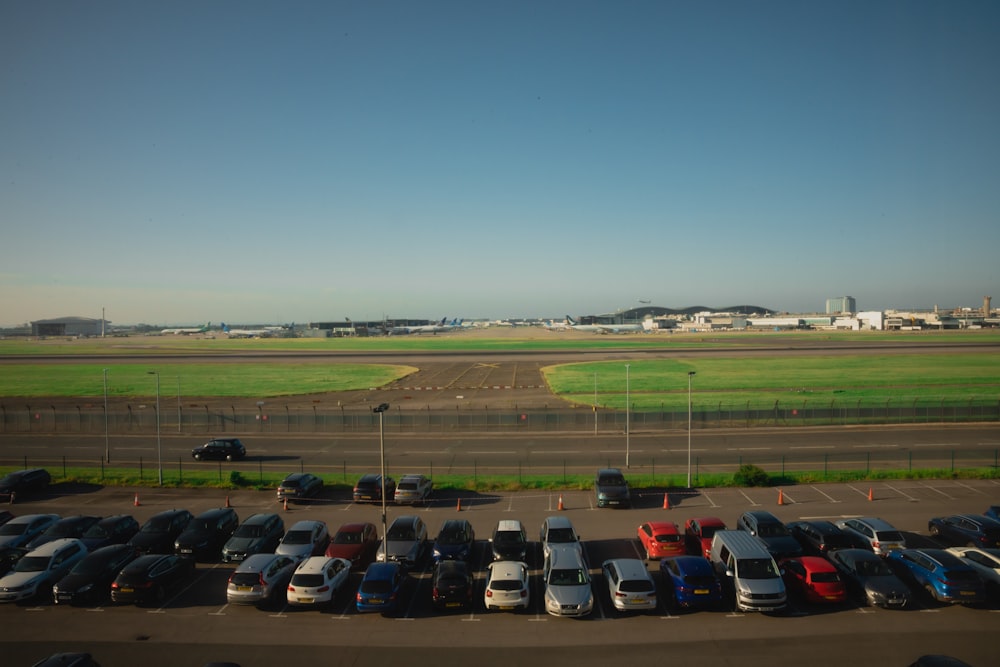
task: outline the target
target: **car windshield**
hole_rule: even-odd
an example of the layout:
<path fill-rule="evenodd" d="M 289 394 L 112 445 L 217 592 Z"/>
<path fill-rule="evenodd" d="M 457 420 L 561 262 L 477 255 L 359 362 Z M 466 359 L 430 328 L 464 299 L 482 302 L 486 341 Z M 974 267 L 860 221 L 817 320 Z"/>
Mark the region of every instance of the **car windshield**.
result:
<path fill-rule="evenodd" d="M 25 533 L 29 525 L 25 523 L 16 523 L 10 522 L 0 527 L 0 535 L 9 536 L 21 535 Z"/>
<path fill-rule="evenodd" d="M 354 532 L 338 531 L 334 537 L 333 542 L 337 544 L 360 544 L 362 540 L 362 536 L 360 532 Z"/>
<path fill-rule="evenodd" d="M 662 543 L 672 543 L 681 541 L 681 536 L 678 534 L 659 534 L 655 536 L 655 541 Z"/>
<path fill-rule="evenodd" d="M 468 541 L 468 536 L 465 530 L 461 529 L 453 529 L 451 530 L 443 531 L 439 534 L 438 539 L 439 544 L 450 545 L 462 544 Z"/>
<path fill-rule="evenodd" d="M 153 517 L 143 525 L 141 532 L 146 533 L 167 533 L 171 524 L 171 519 L 168 517 Z"/>
<path fill-rule="evenodd" d="M 299 480 L 285 480 L 282 484 L 283 487 L 288 488 L 296 488 L 300 486 Z"/>
<path fill-rule="evenodd" d="M 701 526 L 700 534 L 703 539 L 712 538 L 718 529 L 713 526 Z"/>
<path fill-rule="evenodd" d="M 34 572 L 43 571 L 47 569 L 50 559 L 49 557 L 35 556 L 25 556 L 19 560 L 15 568 L 15 571 L 20 572 Z"/>
<path fill-rule="evenodd" d="M 524 539 L 522 535 L 519 531 L 503 531 L 497 533 L 494 539 L 495 544 L 503 546 L 511 546 L 524 544 Z"/>
<path fill-rule="evenodd" d="M 253 572 L 243 572 L 241 573 L 234 573 L 229 580 L 231 584 L 239 586 L 252 586 L 260 584 L 260 574 Z"/>
<path fill-rule="evenodd" d="M 549 585 L 581 585 L 587 583 L 586 574 L 581 568 L 574 568 L 572 569 L 554 569 L 549 573 L 548 582 Z"/>
<path fill-rule="evenodd" d="M 575 536 L 572 529 L 568 528 L 553 528 L 548 531 L 547 541 L 551 543 L 566 543 L 575 542 Z"/>
<path fill-rule="evenodd" d="M 776 523 L 765 523 L 758 526 L 758 535 L 762 537 L 776 537 L 785 536 L 789 534 L 784 525 Z"/>
<path fill-rule="evenodd" d="M 96 575 L 101 573 L 108 567 L 108 562 L 99 558 L 85 558 L 76 564 L 71 571 L 72 574 L 87 576 Z"/>
<path fill-rule="evenodd" d="M 833 583 L 839 581 L 839 576 L 834 572 L 817 572 L 812 574 L 811 578 L 814 583 Z"/>
<path fill-rule="evenodd" d="M 237 528 L 234 534 L 234 537 L 243 538 L 258 538 L 264 536 L 265 532 L 264 526 L 258 525 L 248 525 L 244 524 Z"/>
<path fill-rule="evenodd" d="M 413 482 L 403 481 L 405 482 L 400 482 L 397 488 L 404 491 L 409 490 L 417 490 L 417 483 Z"/>
<path fill-rule="evenodd" d="M 291 581 L 291 585 L 303 587 L 318 587 L 324 585 L 324 577 L 320 574 L 295 574 Z"/>
<path fill-rule="evenodd" d="M 392 540 L 411 540 L 415 539 L 415 533 L 412 525 L 393 525 L 387 533 L 387 539 Z"/>
<path fill-rule="evenodd" d="M 83 538 L 107 538 L 110 534 L 105 527 L 98 523 L 88 528 L 83 534 Z"/>
<path fill-rule="evenodd" d="M 601 486 L 624 486 L 625 484 L 624 476 L 608 475 L 600 477 L 598 484 Z"/>
<path fill-rule="evenodd" d="M 856 570 L 859 575 L 866 576 L 892 576 L 892 572 L 887 564 L 880 560 L 864 560 L 856 562 Z"/>
<path fill-rule="evenodd" d="M 684 582 L 691 587 L 702 588 L 707 588 L 715 586 L 717 584 L 717 580 L 713 576 L 707 575 L 688 575 L 684 577 Z"/>
<path fill-rule="evenodd" d="M 305 530 L 295 530 L 287 532 L 283 540 L 283 544 L 306 544 L 310 543 L 312 534 L 311 531 Z"/>
<path fill-rule="evenodd" d="M 45 531 L 45 535 L 53 537 L 72 536 L 76 534 L 79 529 L 80 524 L 76 522 L 60 522 L 53 525 Z"/>
<path fill-rule="evenodd" d="M 877 538 L 879 541 L 892 542 L 902 542 L 903 538 L 901 534 L 897 531 L 879 531 Z"/>
<path fill-rule="evenodd" d="M 205 531 L 209 530 L 213 527 L 213 523 L 207 520 L 203 519 L 195 518 L 188 525 L 186 531 Z"/>
<path fill-rule="evenodd" d="M 949 581 L 965 583 L 969 584 L 978 581 L 979 577 L 974 571 L 956 570 L 949 570 L 944 573 L 944 578 Z"/>
<path fill-rule="evenodd" d="M 751 559 L 740 559 L 737 566 L 739 577 L 745 579 L 762 579 L 773 578 L 778 576 L 772 559 L 756 558 Z"/>

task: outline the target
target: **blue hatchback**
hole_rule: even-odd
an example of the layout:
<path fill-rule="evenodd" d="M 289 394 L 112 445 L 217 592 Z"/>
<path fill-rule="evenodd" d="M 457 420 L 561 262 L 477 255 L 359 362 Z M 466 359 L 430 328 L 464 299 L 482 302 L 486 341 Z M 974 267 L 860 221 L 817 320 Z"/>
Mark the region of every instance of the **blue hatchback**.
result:
<path fill-rule="evenodd" d="M 661 559 L 660 564 L 661 578 L 667 605 L 671 608 L 710 608 L 722 602 L 722 592 L 721 585 L 710 562 L 702 556 L 677 556 Z"/>
<path fill-rule="evenodd" d="M 398 600 L 404 577 L 404 573 L 400 564 L 395 562 L 378 562 L 372 564 L 368 567 L 360 584 L 356 598 L 356 607 L 359 612 L 383 612 L 392 611 L 397 608 Z"/>
<path fill-rule="evenodd" d="M 928 592 L 936 601 L 948 603 L 972 604 L 982 602 L 985 598 L 985 588 L 976 571 L 954 555 L 942 549 L 905 549 L 891 552 L 886 560 L 897 572 Z"/>

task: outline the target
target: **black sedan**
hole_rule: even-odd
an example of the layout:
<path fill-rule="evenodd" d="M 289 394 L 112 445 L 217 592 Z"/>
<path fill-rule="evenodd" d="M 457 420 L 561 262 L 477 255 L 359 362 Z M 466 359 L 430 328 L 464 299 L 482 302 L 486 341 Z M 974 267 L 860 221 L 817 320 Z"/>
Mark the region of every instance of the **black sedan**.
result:
<path fill-rule="evenodd" d="M 51 480 L 50 472 L 42 468 L 20 470 L 12 472 L 0 479 L 0 495 L 7 496 L 14 494 L 24 494 L 35 493 L 43 491 L 47 488 Z"/>
<path fill-rule="evenodd" d="M 114 544 L 125 544 L 138 532 L 140 525 L 134 516 L 123 514 L 106 517 L 94 524 L 80 537 L 90 551 Z"/>
<path fill-rule="evenodd" d="M 929 522 L 928 527 L 930 534 L 949 546 L 968 546 L 982 548 L 993 548 L 1000 547 L 1000 522 L 983 515 L 964 514 L 932 518 Z"/>
<path fill-rule="evenodd" d="M 80 539 L 89 529 L 100 521 L 100 516 L 76 515 L 61 518 L 27 544 L 27 548 L 34 549 L 58 539 L 71 538 Z"/>
<path fill-rule="evenodd" d="M 164 555 L 148 554 L 137 558 L 127 565 L 117 576 L 111 584 L 111 600 L 116 603 L 144 603 L 153 602 L 162 603 L 170 592 L 177 589 L 190 578 L 194 571 L 194 563 L 189 559 L 171 554 Z"/>
<path fill-rule="evenodd" d="M 432 601 L 435 608 L 439 610 L 471 607 L 473 599 L 473 580 L 466 562 L 459 560 L 442 560 L 434 568 L 432 591 Z"/>
<path fill-rule="evenodd" d="M 313 474 L 302 472 L 290 474 L 282 481 L 277 490 L 277 498 L 279 502 L 285 500 L 291 502 L 313 497 L 321 493 L 324 487 L 324 483 L 322 479 Z"/>
<path fill-rule="evenodd" d="M 68 574 L 56 583 L 52 588 L 53 600 L 56 604 L 98 604 L 106 600 L 110 593 L 112 583 L 122 569 L 137 557 L 136 549 L 124 544 L 117 544 L 100 548 L 88 554 L 73 567 Z"/>
<path fill-rule="evenodd" d="M 137 533 L 131 537 L 128 543 L 137 549 L 141 553 L 167 554 L 174 552 L 176 539 L 184 530 L 193 518 L 192 512 L 182 509 L 174 509 L 161 512 L 148 519 Z"/>

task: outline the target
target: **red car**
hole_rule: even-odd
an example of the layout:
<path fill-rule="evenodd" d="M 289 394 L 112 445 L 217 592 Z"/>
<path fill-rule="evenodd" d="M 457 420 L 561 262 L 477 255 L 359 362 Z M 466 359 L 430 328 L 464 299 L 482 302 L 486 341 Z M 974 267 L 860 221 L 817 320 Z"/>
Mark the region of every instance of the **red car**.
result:
<path fill-rule="evenodd" d="M 783 578 L 788 590 L 810 603 L 839 603 L 846 601 L 846 587 L 837 570 L 831 563 L 822 557 L 810 556 L 803 556 L 780 561 L 780 567 L 784 569 Z"/>
<path fill-rule="evenodd" d="M 658 560 L 670 556 L 685 555 L 685 550 L 683 538 L 677 525 L 671 522 L 661 522 L 657 521 L 644 523 L 638 527 L 637 533 L 648 559 Z"/>
<path fill-rule="evenodd" d="M 706 558 L 710 557 L 712 540 L 716 531 L 725 530 L 726 526 L 722 520 L 716 517 L 689 518 L 685 524 L 685 539 L 687 551 L 690 555 L 702 555 Z"/>
<path fill-rule="evenodd" d="M 334 558 L 342 558 L 348 560 L 352 563 L 352 570 L 363 570 L 374 561 L 379 542 L 377 530 L 373 523 L 349 523 L 340 526 L 326 548 L 325 555 Z"/>

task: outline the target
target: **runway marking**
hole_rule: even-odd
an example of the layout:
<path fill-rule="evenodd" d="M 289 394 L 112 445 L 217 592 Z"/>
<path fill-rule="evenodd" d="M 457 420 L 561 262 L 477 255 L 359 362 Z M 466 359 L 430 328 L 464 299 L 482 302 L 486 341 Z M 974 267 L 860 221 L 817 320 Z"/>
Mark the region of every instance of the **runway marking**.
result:
<path fill-rule="evenodd" d="M 688 451 L 686 448 L 674 449 L 667 449 L 665 448 L 660 450 L 661 452 L 666 453 L 684 453 Z M 690 450 L 692 453 L 705 452 L 710 451 L 706 448 L 694 448 Z"/>
<path fill-rule="evenodd" d="M 918 443 L 913 445 L 915 448 L 924 447 L 958 447 L 960 443 Z"/>
<path fill-rule="evenodd" d="M 517 452 L 512 450 L 492 450 L 494 451 L 484 450 L 476 451 L 470 450 L 467 454 L 482 455 L 510 455 L 517 454 Z"/>
<path fill-rule="evenodd" d="M 977 446 L 992 447 L 1000 447 L 1000 442 L 979 442 L 981 443 L 977 443 L 976 442 Z"/>
<path fill-rule="evenodd" d="M 536 450 L 532 453 L 539 454 L 578 454 L 581 452 L 578 450 Z"/>
<path fill-rule="evenodd" d="M 881 445 L 877 444 L 868 444 L 866 445 L 852 445 L 852 448 L 857 449 L 895 449 L 899 447 L 899 445 L 893 444 L 885 444 Z"/>
<path fill-rule="evenodd" d="M 736 448 L 729 448 L 725 451 L 768 451 L 774 448 L 770 447 L 740 447 Z"/>

